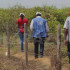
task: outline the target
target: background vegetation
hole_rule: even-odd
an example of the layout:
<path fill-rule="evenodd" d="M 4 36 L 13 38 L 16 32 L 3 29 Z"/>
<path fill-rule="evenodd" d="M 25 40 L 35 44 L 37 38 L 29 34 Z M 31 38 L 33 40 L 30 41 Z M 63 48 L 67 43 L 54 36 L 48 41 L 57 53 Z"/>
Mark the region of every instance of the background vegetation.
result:
<path fill-rule="evenodd" d="M 48 23 L 49 29 L 50 27 L 50 32 L 53 33 L 56 31 L 57 24 L 60 24 L 63 29 L 63 25 L 65 20 L 67 16 L 66 17 L 66 13 L 69 13 L 70 9 L 70 8 L 66 8 L 58 9 L 54 7 L 47 6 L 41 7 L 36 7 L 28 9 L 25 8 L 20 6 L 14 6 L 14 7 L 7 9 L 1 9 L 0 7 L 0 32 L 4 32 L 3 31 L 5 32 L 6 24 L 8 21 L 9 25 L 10 31 L 15 32 L 16 32 L 16 22 L 19 17 L 19 13 L 23 12 L 25 15 L 25 19 L 26 17 L 29 21 L 29 25 L 31 21 L 35 16 L 35 13 L 38 11 L 42 13 L 42 17 L 46 19 Z"/>
<path fill-rule="evenodd" d="M 17 31 L 16 22 L 19 17 L 19 13 L 21 13 L 21 12 L 25 14 L 25 18 L 27 18 L 29 22 L 29 26 L 31 21 L 35 16 L 36 12 L 38 12 L 38 11 L 42 13 L 42 17 L 46 19 L 49 27 L 50 32 L 49 30 L 49 32 L 50 36 L 49 34 L 50 37 L 48 38 L 53 39 L 49 41 L 56 41 L 56 36 L 55 38 L 57 28 L 57 24 L 60 24 L 61 28 L 62 41 L 64 36 L 63 31 L 63 27 L 65 20 L 67 17 L 67 15 L 65 14 L 69 13 L 70 9 L 70 8 L 66 8 L 58 9 L 56 7 L 50 6 L 36 7 L 28 9 L 24 8 L 26 7 L 18 6 L 14 6 L 14 7 L 6 9 L 4 9 L 0 8 L 0 31 L 1 35 L 5 33 L 6 31 L 6 26 L 7 22 L 9 25 L 9 29 L 10 35 L 12 35 L 16 33 L 17 33 Z M 29 27 L 28 26 L 29 35 L 29 39 L 31 42 L 30 38 L 31 40 L 31 34 L 32 34 Z"/>

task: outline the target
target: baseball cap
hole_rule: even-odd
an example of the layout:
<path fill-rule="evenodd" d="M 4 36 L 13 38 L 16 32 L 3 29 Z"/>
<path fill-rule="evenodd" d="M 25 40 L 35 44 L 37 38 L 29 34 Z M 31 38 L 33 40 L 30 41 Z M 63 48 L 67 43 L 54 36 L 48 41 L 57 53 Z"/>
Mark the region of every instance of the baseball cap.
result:
<path fill-rule="evenodd" d="M 39 15 L 37 14 L 41 15 L 41 13 L 40 12 L 36 12 L 36 15 Z"/>
<path fill-rule="evenodd" d="M 24 16 L 25 16 L 24 13 L 20 13 L 19 16 L 23 15 Z"/>

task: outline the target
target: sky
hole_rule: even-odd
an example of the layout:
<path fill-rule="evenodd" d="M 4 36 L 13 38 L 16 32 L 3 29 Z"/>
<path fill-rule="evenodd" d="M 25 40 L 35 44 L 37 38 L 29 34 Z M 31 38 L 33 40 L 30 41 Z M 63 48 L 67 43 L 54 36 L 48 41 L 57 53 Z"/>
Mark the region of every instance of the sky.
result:
<path fill-rule="evenodd" d="M 57 8 L 70 7 L 70 0 L 0 0 L 0 8 L 9 8 L 14 6 L 15 5 L 19 5 L 23 6 L 27 8 L 31 8 L 36 6 L 40 6 L 41 7 L 46 5 L 49 6 L 55 6 Z"/>

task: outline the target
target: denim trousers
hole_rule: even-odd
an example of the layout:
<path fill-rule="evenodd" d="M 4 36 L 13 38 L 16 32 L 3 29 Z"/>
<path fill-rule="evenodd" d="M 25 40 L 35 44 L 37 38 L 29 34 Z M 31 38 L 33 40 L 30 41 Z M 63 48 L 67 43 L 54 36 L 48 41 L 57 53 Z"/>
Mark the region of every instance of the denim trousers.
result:
<path fill-rule="evenodd" d="M 34 49 L 35 57 L 38 57 L 38 53 L 39 43 L 40 45 L 40 55 L 43 56 L 44 46 L 44 39 L 46 38 L 35 38 L 34 36 L 33 40 L 34 38 Z"/>
<path fill-rule="evenodd" d="M 24 34 L 19 32 L 20 29 L 18 29 L 18 34 L 20 38 L 21 47 L 21 51 L 24 51 L 23 45 L 24 39 Z"/>

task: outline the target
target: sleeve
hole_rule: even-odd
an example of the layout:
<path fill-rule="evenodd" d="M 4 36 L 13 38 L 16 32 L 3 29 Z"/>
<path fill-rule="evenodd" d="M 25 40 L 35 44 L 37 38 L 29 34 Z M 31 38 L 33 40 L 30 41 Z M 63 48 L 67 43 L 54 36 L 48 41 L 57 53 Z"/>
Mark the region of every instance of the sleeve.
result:
<path fill-rule="evenodd" d="M 68 29 L 69 23 L 68 18 L 67 18 L 64 24 L 64 28 Z"/>
<path fill-rule="evenodd" d="M 46 32 L 50 31 L 49 30 L 49 28 L 46 21 Z"/>
<path fill-rule="evenodd" d="M 33 30 L 33 20 L 32 20 L 30 25 L 30 29 Z"/>

